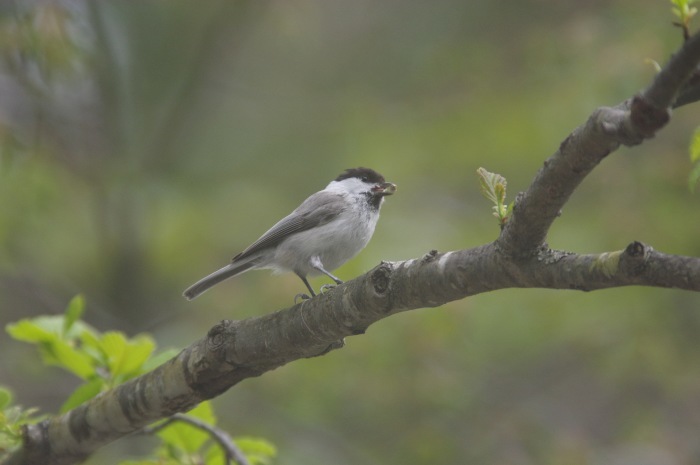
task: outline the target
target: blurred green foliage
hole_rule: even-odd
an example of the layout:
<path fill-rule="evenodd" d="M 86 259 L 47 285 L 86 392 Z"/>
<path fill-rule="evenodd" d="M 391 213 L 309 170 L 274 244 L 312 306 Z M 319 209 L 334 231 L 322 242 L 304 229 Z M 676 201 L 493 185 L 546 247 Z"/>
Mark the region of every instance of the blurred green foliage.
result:
<path fill-rule="evenodd" d="M 0 314 L 3 323 L 45 314 L 60 314 L 69 297 L 83 291 L 95 307 L 88 316 L 91 326 L 106 331 L 151 332 L 160 345 L 184 346 L 222 318 L 243 318 L 290 305 L 299 288 L 298 278 L 249 272 L 188 303 L 179 295 L 187 285 L 226 262 L 284 214 L 347 167 L 371 166 L 399 185 L 399 194 L 388 200 L 370 246 L 335 274 L 348 280 L 384 260 L 415 258 L 432 249 L 461 249 L 494 240 L 498 233 L 473 171 L 481 165 L 507 178 L 511 196 L 524 189 L 557 145 L 598 106 L 616 104 L 644 87 L 654 75 L 647 58 L 663 63 L 683 39 L 664 0 L 468 2 L 454 0 L 390 2 L 292 1 L 85 1 L 0 4 L 0 172 Z M 326 357 L 302 361 L 242 384 L 215 401 L 225 429 L 272 439 L 288 464 L 567 463 L 637 463 L 639 455 L 667 463 L 697 463 L 697 411 L 700 297 L 673 290 L 629 288 L 590 293 L 515 289 L 476 296 L 444 307 L 391 317 Z M 698 124 L 697 106 L 679 108 L 668 127 L 644 145 L 612 154 L 578 188 L 547 238 L 551 247 L 579 252 L 615 251 L 638 239 L 666 252 L 700 256 L 698 197 L 688 193 L 688 140 Z M 76 380 L 38 364 L 23 346 L 1 339 L 0 380 L 16 389 L 19 402 L 55 412 L 76 387 Z M 106 464 L 125 447 L 117 445 L 92 461 Z M 5 39 L 19 33 L 37 38 L 18 42 Z"/>
<path fill-rule="evenodd" d="M 700 179 L 700 127 L 695 130 L 690 145 L 690 159 L 692 166 L 691 172 L 689 176 L 689 187 L 691 191 L 694 191 L 696 185 Z"/>
<path fill-rule="evenodd" d="M 149 461 L 126 461 L 119 465 L 135 465 L 139 464 L 148 465 L 204 463 L 208 465 L 225 465 L 238 462 L 228 460 L 220 444 L 213 442 L 210 432 L 200 429 L 189 423 L 180 421 L 170 422 L 157 433 L 162 442 L 155 454 L 155 458 Z M 250 465 L 268 465 L 272 463 L 277 451 L 274 445 L 263 439 L 250 437 L 237 437 L 234 444 L 244 456 Z M 196 419 L 211 427 L 217 426 L 217 419 L 212 408 L 210 401 L 205 401 L 187 413 L 187 417 Z"/>
<path fill-rule="evenodd" d="M 65 314 L 27 318 L 7 325 L 6 330 L 14 339 L 36 345 L 39 350 L 44 364 L 60 367 L 81 379 L 84 383 L 73 392 L 59 410 L 63 413 L 92 398 L 101 392 L 112 388 L 128 380 L 151 370 L 177 354 L 175 349 L 165 350 L 154 356 L 155 343 L 150 336 L 144 334 L 128 339 L 124 333 L 116 331 L 99 332 L 81 320 L 85 306 L 83 297 L 79 295 L 72 299 L 66 309 Z"/>
<path fill-rule="evenodd" d="M 697 11 L 696 7 L 689 6 L 698 0 L 670 0 L 673 6 L 672 9 L 673 14 L 678 17 L 678 22 L 673 23 L 682 28 L 684 32 L 684 38 L 688 38 L 690 34 L 689 31 L 691 19 L 696 15 Z"/>
<path fill-rule="evenodd" d="M 31 408 L 23 408 L 13 403 L 14 397 L 11 391 L 5 387 L 0 386 L 0 455 L 2 459 L 6 453 L 10 453 L 21 441 L 21 429 L 22 425 L 33 423 L 42 418 L 37 415 L 37 409 Z"/>
<path fill-rule="evenodd" d="M 61 407 L 60 412 L 66 412 L 91 399 L 97 395 L 143 373 L 150 371 L 176 355 L 177 350 L 165 350 L 154 356 L 155 343 L 150 336 L 143 334 L 129 340 L 123 333 L 116 331 L 101 333 L 92 328 L 81 319 L 85 311 L 84 298 L 79 295 L 71 299 L 63 315 L 43 316 L 22 320 L 7 325 L 6 330 L 15 339 L 35 345 L 40 353 L 44 364 L 60 367 L 84 381 L 68 398 Z M 187 423 L 165 420 L 152 427 L 161 441 L 149 457 L 133 461 L 129 460 L 120 464 L 173 464 L 206 463 L 210 465 L 225 465 L 229 463 L 221 446 L 212 440 L 211 434 Z M 21 439 L 20 426 L 38 421 L 35 408 L 24 409 L 13 404 L 10 391 L 0 386 L 0 452 L 7 452 L 20 445 Z M 243 437 L 235 443 L 252 465 L 268 465 L 276 454 L 275 446 L 261 438 Z M 186 415 L 199 420 L 209 428 L 216 428 L 217 420 L 210 402 L 205 400 Z"/>

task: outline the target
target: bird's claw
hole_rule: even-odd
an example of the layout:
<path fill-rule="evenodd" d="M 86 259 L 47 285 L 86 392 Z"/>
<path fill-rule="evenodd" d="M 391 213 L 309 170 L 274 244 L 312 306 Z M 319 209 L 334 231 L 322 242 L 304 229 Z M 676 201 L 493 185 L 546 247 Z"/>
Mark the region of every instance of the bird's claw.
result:
<path fill-rule="evenodd" d="M 294 301 L 295 306 L 298 303 L 297 300 L 300 299 L 303 301 L 311 299 L 311 296 L 307 295 L 309 294 L 302 293 L 300 293 L 296 295 L 295 294 Z"/>
<path fill-rule="evenodd" d="M 324 293 L 335 288 L 338 285 L 334 284 L 325 284 L 320 287 L 320 292 L 323 293 Z"/>

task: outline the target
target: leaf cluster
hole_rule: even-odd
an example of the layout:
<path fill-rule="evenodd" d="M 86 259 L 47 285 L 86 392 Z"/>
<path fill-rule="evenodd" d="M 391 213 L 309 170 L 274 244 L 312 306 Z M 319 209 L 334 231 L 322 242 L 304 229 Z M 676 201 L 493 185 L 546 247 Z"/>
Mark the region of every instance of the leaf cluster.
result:
<path fill-rule="evenodd" d="M 0 386 L 0 454 L 8 452 L 18 446 L 21 439 L 21 427 L 25 424 L 35 423 L 41 419 L 37 414 L 38 410 L 34 408 L 25 409 L 17 405 L 13 405 L 13 396 L 9 389 Z"/>
<path fill-rule="evenodd" d="M 673 14 L 679 18 L 679 22 L 673 23 L 681 27 L 685 30 L 687 30 L 690 22 L 697 12 L 697 8 L 689 6 L 698 0 L 670 0 L 673 6 L 672 9 Z"/>
<path fill-rule="evenodd" d="M 14 339 L 36 345 L 44 365 L 57 366 L 84 380 L 62 405 L 60 411 L 66 412 L 89 400 L 100 393 L 151 370 L 176 355 L 177 351 L 172 349 L 155 353 L 156 345 L 151 335 L 141 334 L 129 339 L 124 333 L 116 331 L 100 332 L 80 319 L 85 311 L 85 299 L 80 294 L 71 300 L 63 314 L 24 319 L 6 326 L 6 330 Z M 207 401 L 199 405 L 188 414 L 202 421 L 208 426 L 206 431 L 186 423 L 165 420 L 152 429 L 162 441 L 151 457 L 142 460 L 123 462 L 130 465 L 204 463 L 214 465 L 230 463 L 231 459 L 223 448 L 212 441 L 211 431 L 216 429 L 216 419 L 211 404 Z M 20 445 L 22 425 L 36 422 L 42 419 L 33 408 L 26 409 L 12 405 L 12 393 L 7 389 L 0 387 L 0 453 L 8 451 Z M 263 439 L 247 437 L 236 439 L 237 446 L 250 465 L 268 465 L 276 454 L 275 446 Z"/>
<path fill-rule="evenodd" d="M 78 387 L 62 406 L 60 411 L 65 412 L 92 398 L 103 391 L 111 388 L 152 369 L 176 354 L 175 350 L 167 350 L 154 357 L 155 343 L 150 336 L 144 334 L 129 338 L 121 332 L 115 331 L 99 332 L 80 319 L 85 309 L 84 297 L 78 295 L 71 300 L 63 315 L 41 316 L 8 324 L 5 330 L 15 339 L 36 345 L 43 360 L 44 364 L 61 368 L 84 380 L 84 384 Z"/>

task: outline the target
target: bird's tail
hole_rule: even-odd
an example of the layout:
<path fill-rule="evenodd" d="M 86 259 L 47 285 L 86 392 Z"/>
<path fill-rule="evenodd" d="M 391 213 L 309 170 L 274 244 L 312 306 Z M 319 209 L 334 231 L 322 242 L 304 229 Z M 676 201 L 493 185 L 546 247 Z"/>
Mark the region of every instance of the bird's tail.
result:
<path fill-rule="evenodd" d="M 188 300 L 191 300 L 203 293 L 213 286 L 229 278 L 242 273 L 248 270 L 256 264 L 253 262 L 249 262 L 245 263 L 232 263 L 220 269 L 201 279 L 188 288 L 183 292 L 183 296 Z"/>

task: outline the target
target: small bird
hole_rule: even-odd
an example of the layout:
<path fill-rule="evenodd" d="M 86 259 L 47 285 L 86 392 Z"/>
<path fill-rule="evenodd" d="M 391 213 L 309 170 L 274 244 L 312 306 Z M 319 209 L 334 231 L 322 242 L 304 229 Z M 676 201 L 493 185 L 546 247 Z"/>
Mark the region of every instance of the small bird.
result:
<path fill-rule="evenodd" d="M 379 217 L 379 212 L 385 196 L 395 194 L 396 185 L 385 181 L 384 177 L 372 169 L 360 167 L 346 170 L 320 191 L 310 196 L 290 214 L 274 225 L 258 239 L 232 259 L 231 263 L 203 278 L 184 291 L 183 296 L 190 301 L 221 281 L 253 269 L 272 269 L 276 273 L 293 272 L 304 282 L 312 297 L 316 295 L 306 276 L 325 274 L 337 284 L 344 282 L 331 273 L 362 250 L 366 246 L 373 234 Z M 310 298 L 304 294 L 299 294 L 304 298 Z"/>

